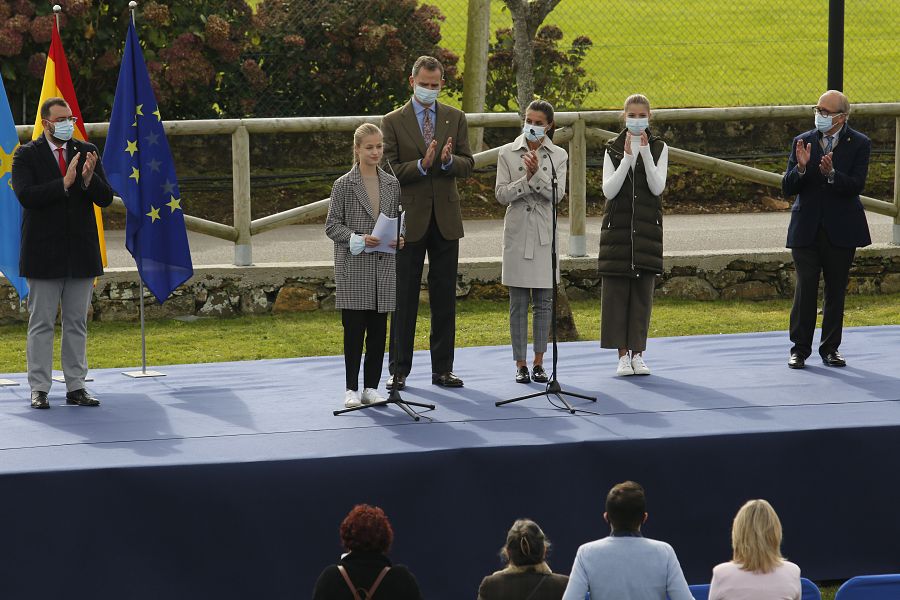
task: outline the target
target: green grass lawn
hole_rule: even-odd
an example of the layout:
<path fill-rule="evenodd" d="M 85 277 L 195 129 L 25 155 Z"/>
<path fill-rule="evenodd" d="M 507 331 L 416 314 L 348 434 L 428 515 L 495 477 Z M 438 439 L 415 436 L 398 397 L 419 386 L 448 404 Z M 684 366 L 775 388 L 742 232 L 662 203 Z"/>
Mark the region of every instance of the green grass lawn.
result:
<path fill-rule="evenodd" d="M 289 315 L 197 320 L 193 322 L 169 320 L 147 322 L 148 363 L 152 365 L 227 361 L 342 354 L 342 331 L 339 313 L 319 311 Z M 761 302 L 703 302 L 661 299 L 655 302 L 650 335 L 656 337 L 786 330 L 790 305 L 788 300 Z M 137 323 L 95 322 L 89 325 L 89 357 L 92 368 L 122 368 L 140 365 L 140 332 Z M 457 343 L 458 347 L 509 344 L 508 305 L 505 301 L 473 301 L 458 302 Z M 845 326 L 900 324 L 900 295 L 852 296 L 847 299 Z M 0 326 L 0 373 L 25 371 L 25 324 Z M 571 302 L 581 340 L 599 340 L 599 300 Z M 429 310 L 424 305 L 420 310 L 416 349 L 427 349 Z M 785 356 L 790 345 L 785 335 Z"/>
<path fill-rule="evenodd" d="M 799 0 L 788 4 L 774 0 L 681 0 L 674 2 L 587 0 L 563 0 L 544 22 L 561 27 L 567 42 L 579 35 L 589 36 L 595 45 L 584 61 L 589 75 L 601 88 L 587 99 L 584 109 L 619 108 L 627 94 L 643 92 L 658 106 L 728 106 L 770 104 L 813 104 L 826 85 L 828 3 L 821 0 Z M 895 0 L 856 0 L 846 3 L 844 88 L 853 102 L 896 102 L 900 96 L 900 3 Z M 467 0 L 422 0 L 439 7 L 445 15 L 442 44 L 464 57 L 467 22 Z M 491 31 L 511 25 L 511 19 L 502 0 L 492 0 Z"/>

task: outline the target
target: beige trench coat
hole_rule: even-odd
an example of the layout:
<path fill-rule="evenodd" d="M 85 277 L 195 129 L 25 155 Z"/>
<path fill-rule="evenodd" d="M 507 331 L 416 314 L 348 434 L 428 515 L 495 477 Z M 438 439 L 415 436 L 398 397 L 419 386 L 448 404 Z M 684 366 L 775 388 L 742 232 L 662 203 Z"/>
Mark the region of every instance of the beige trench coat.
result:
<path fill-rule="evenodd" d="M 551 180 L 551 159 L 557 174 L 557 203 L 563 199 L 566 190 L 567 154 L 565 150 L 553 144 L 549 137 L 544 137 L 538 150 L 539 163 L 537 172 L 528 181 L 522 157 L 529 150 L 523 133 L 516 140 L 502 147 L 498 156 L 495 194 L 498 202 L 507 206 L 504 223 L 502 262 L 502 283 L 507 286 L 529 288 L 551 288 L 552 189 Z M 557 266 L 557 282 L 559 279 L 559 271 Z"/>

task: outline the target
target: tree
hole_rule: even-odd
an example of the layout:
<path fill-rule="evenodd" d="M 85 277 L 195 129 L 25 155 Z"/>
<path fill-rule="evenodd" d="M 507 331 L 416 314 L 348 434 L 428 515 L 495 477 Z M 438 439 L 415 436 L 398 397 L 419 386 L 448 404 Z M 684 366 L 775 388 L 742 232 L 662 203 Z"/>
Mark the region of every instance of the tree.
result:
<path fill-rule="evenodd" d="M 269 82 L 267 93 L 261 95 L 253 113 L 262 116 L 289 112 L 319 115 L 374 114 L 388 112 L 406 100 L 411 94 L 407 80 L 414 57 L 425 54 L 437 57 L 444 65 L 448 91 L 453 94 L 459 89 L 458 56 L 439 46 L 444 15 L 434 6 L 419 5 L 418 0 L 320 0 L 313 10 L 299 11 L 283 0 L 263 0 L 257 8 L 256 23 L 260 38 L 256 61 Z"/>
<path fill-rule="evenodd" d="M 512 17 L 514 42 L 513 48 L 514 56 L 514 68 L 516 75 L 517 99 L 520 113 L 524 113 L 525 109 L 534 96 L 534 56 L 533 41 L 539 27 L 550 12 L 559 4 L 561 0 L 504 0 L 506 6 L 509 10 Z"/>
<path fill-rule="evenodd" d="M 533 44 L 534 61 L 532 94 L 550 102 L 559 110 L 580 110 L 587 96 L 597 90 L 597 84 L 587 78 L 587 71 L 582 65 L 587 53 L 593 45 L 592 40 L 585 36 L 576 37 L 568 49 L 560 49 L 559 45 L 564 36 L 562 30 L 554 25 L 545 25 L 538 31 Z M 517 102 L 517 75 L 514 71 L 513 32 L 508 28 L 496 30 L 496 41 L 490 47 L 489 53 L 486 103 L 487 109 L 508 112 L 524 106 Z"/>

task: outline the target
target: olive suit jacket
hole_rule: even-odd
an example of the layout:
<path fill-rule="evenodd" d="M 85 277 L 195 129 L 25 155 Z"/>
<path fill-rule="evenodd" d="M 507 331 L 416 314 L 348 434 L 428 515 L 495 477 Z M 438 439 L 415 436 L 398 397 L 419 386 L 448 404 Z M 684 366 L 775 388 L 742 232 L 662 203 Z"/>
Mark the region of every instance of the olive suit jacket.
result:
<path fill-rule="evenodd" d="M 467 177 L 473 172 L 474 160 L 468 144 L 468 134 L 466 116 L 461 110 L 435 102 L 434 138 L 437 142 L 434 162 L 423 177 L 418 167 L 418 161 L 424 158 L 427 150 L 411 99 L 403 106 L 385 116 L 382 123 L 384 138 L 384 154 L 390 165 L 388 172 L 392 170 L 399 180 L 401 187 L 401 202 L 406 213 L 406 243 L 419 242 L 426 234 L 433 215 L 442 237 L 447 240 L 458 240 L 464 236 L 456 178 Z M 453 140 L 453 160 L 449 169 L 442 169 L 440 157 L 442 148 L 451 136 Z"/>

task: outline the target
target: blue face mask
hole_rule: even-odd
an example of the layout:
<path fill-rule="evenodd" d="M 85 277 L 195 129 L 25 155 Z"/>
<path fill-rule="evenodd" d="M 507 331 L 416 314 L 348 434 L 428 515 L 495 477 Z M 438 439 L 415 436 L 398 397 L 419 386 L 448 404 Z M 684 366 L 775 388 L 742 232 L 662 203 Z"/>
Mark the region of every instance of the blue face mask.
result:
<path fill-rule="evenodd" d="M 52 135 L 57 139 L 63 141 L 68 141 L 73 137 L 74 131 L 74 123 L 70 120 L 59 122 L 54 122 Z"/>
<path fill-rule="evenodd" d="M 647 129 L 649 125 L 649 119 L 645 117 L 646 118 L 626 118 L 626 128 L 634 135 L 639 135 Z"/>
<path fill-rule="evenodd" d="M 414 92 L 416 98 L 422 105 L 429 106 L 435 102 L 441 90 L 435 90 L 422 87 L 418 85 L 415 85 Z"/>
<path fill-rule="evenodd" d="M 815 117 L 815 126 L 818 131 L 825 133 L 831 129 L 834 125 L 833 121 L 834 119 L 834 114 L 827 117 L 823 116 L 816 112 Z"/>
<path fill-rule="evenodd" d="M 545 128 L 542 126 L 533 125 L 525 123 L 523 126 L 522 130 L 527 140 L 533 142 L 537 142 L 541 140 L 545 135 Z"/>

